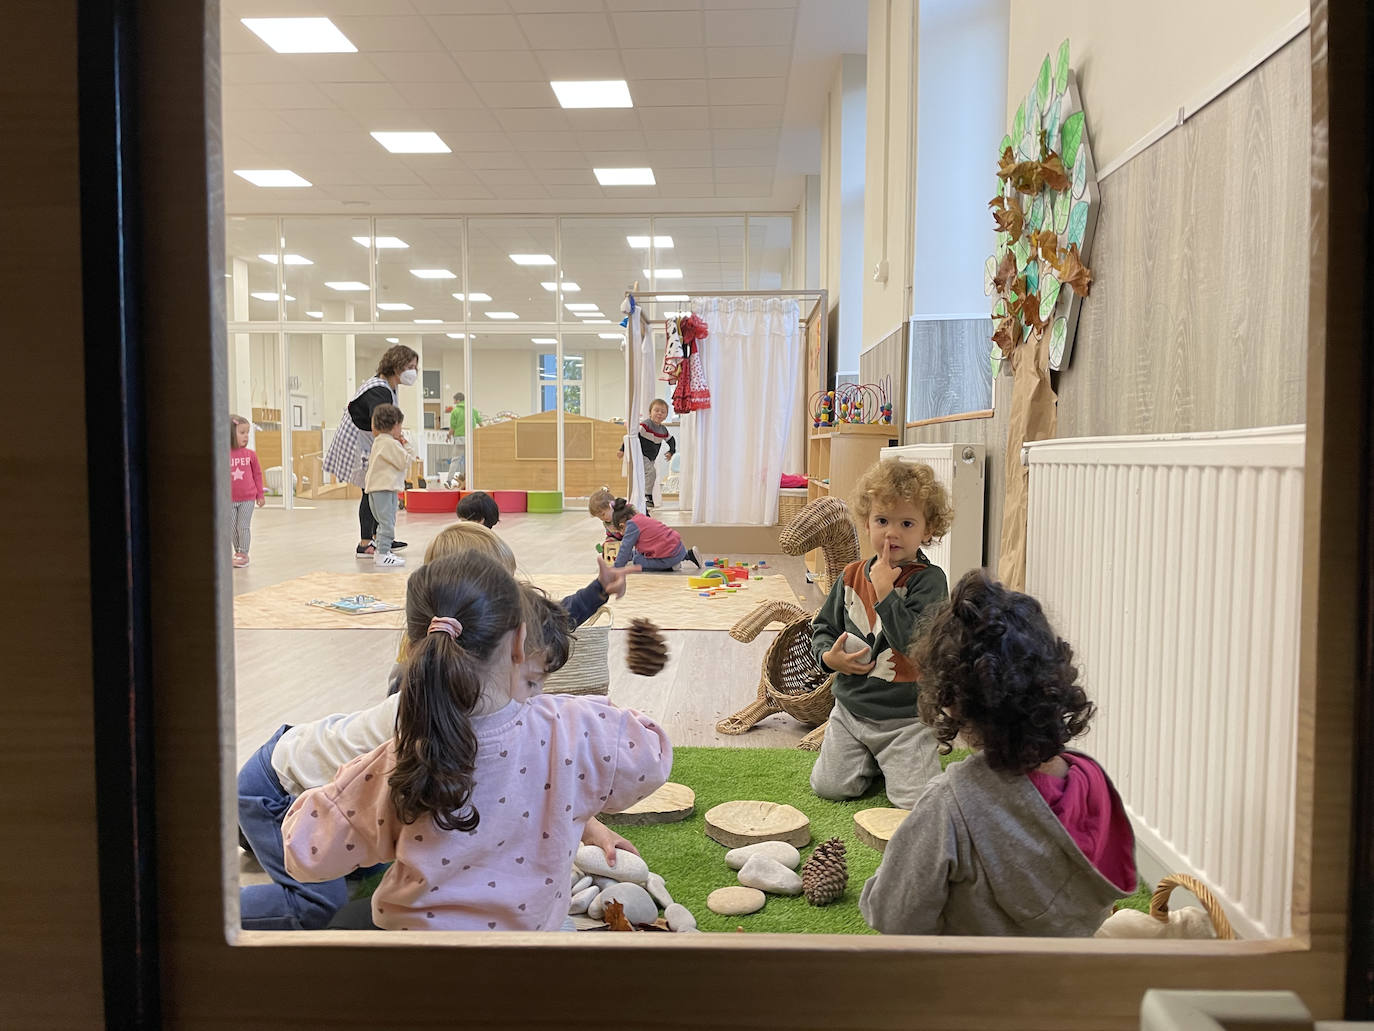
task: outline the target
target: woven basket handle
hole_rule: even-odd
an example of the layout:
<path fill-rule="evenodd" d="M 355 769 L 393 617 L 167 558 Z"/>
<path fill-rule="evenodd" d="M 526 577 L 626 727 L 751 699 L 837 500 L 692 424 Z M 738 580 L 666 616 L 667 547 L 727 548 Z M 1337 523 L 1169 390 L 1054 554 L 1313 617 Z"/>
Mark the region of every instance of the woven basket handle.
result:
<path fill-rule="evenodd" d="M 1235 934 L 1223 909 L 1211 891 L 1201 882 L 1188 874 L 1172 874 L 1161 879 L 1151 896 L 1149 915 L 1162 922 L 1167 922 L 1169 912 L 1168 901 L 1173 888 L 1182 887 L 1196 896 L 1210 919 L 1219 940 L 1235 940 Z"/>
<path fill-rule="evenodd" d="M 774 601 L 760 606 L 737 622 L 728 633 L 732 638 L 743 643 L 752 642 L 771 623 L 777 621 L 788 624 L 799 619 L 810 619 L 809 613 L 795 605 L 785 601 Z"/>

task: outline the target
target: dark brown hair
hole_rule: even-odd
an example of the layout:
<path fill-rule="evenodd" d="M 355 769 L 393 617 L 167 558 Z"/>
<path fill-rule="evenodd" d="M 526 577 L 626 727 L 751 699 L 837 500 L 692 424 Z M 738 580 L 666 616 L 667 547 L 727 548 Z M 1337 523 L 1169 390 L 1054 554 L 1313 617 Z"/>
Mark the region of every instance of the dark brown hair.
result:
<path fill-rule="evenodd" d="M 611 520 L 611 525 L 616 531 L 620 531 L 637 512 L 637 509 L 624 498 L 617 498 L 613 500 Z"/>
<path fill-rule="evenodd" d="M 388 348 L 382 355 L 379 361 L 375 375 L 381 377 L 397 376 L 414 361 L 418 360 L 419 354 L 407 345 L 397 344 Z"/>
<path fill-rule="evenodd" d="M 456 505 L 456 514 L 458 518 L 466 521 L 480 523 L 490 529 L 499 522 L 500 514 L 498 505 L 490 495 L 483 491 L 475 491 L 464 495 Z"/>
<path fill-rule="evenodd" d="M 526 654 L 542 656 L 544 673 L 551 673 L 563 667 L 572 655 L 574 633 L 569 613 L 561 604 L 551 599 L 543 589 L 528 583 L 521 583 L 520 588 L 525 608 Z"/>
<path fill-rule="evenodd" d="M 383 432 L 389 432 L 395 427 L 403 423 L 403 413 L 400 408 L 394 405 L 385 403 L 376 406 L 372 413 L 372 429 Z"/>
<path fill-rule="evenodd" d="M 474 551 L 428 562 L 411 575 L 407 583 L 406 628 L 408 655 L 400 698 L 395 739 L 396 765 L 389 781 L 391 802 L 403 823 L 409 824 L 428 815 L 441 830 L 468 831 L 477 828 L 480 814 L 470 805 L 478 747 L 470 715 L 480 699 L 488 666 L 509 633 L 518 630 L 524 615 L 521 593 L 513 577 L 493 559 Z M 429 633 L 430 622 L 435 616 L 455 617 L 463 627 L 457 640 L 442 632 Z"/>
<path fill-rule="evenodd" d="M 972 570 L 959 580 L 949 601 L 939 608 L 911 652 L 919 677 L 919 711 L 922 720 L 935 729 L 942 755 L 950 753 L 954 738 L 962 732 L 971 745 L 981 747 L 991 769 L 1024 774 L 1060 754 L 1069 741 L 1085 732 L 1096 710 L 1079 684 L 1071 646 L 1055 633 L 1036 598 L 1010 590 L 993 580 L 985 570 Z"/>
<path fill-rule="evenodd" d="M 248 419 L 238 415 L 231 414 L 230 418 L 229 437 L 229 447 L 231 451 L 238 448 L 237 437 L 237 428 L 241 425 L 251 425 Z"/>

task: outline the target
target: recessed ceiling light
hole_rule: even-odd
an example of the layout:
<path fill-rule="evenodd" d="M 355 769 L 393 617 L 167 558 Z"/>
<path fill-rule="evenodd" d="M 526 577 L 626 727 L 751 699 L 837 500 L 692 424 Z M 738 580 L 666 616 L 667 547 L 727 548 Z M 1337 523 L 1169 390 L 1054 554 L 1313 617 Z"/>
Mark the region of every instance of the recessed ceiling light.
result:
<path fill-rule="evenodd" d="M 255 292 L 250 294 L 251 297 L 260 300 L 274 302 L 278 300 L 278 294 L 274 292 Z M 286 295 L 284 300 L 292 301 L 297 299 L 290 295 Z"/>
<path fill-rule="evenodd" d="M 466 339 L 466 334 L 462 333 L 448 333 L 444 334 L 449 338 L 454 339 L 460 339 L 458 340 Z"/>
<path fill-rule="evenodd" d="M 439 319 L 415 319 L 412 321 L 416 324 L 442 324 L 443 320 Z"/>
<path fill-rule="evenodd" d="M 323 311 L 307 311 L 305 314 L 309 317 L 319 319 L 323 318 Z"/>
<path fill-rule="evenodd" d="M 554 258 L 547 254 L 510 254 L 509 257 L 515 264 L 523 266 L 550 266 L 556 263 Z"/>
<path fill-rule="evenodd" d="M 586 311 L 575 313 L 577 317 L 586 320 L 604 317 L 604 313 L 598 310 Z"/>
<path fill-rule="evenodd" d="M 683 278 L 683 273 L 681 269 L 677 268 L 660 268 L 653 271 L 646 269 L 643 270 L 643 274 L 646 278 L 663 279 L 679 279 Z"/>
<path fill-rule="evenodd" d="M 488 302 L 492 300 L 491 296 L 485 293 L 479 292 L 473 292 L 466 295 L 467 300 L 474 302 Z M 459 301 L 466 299 L 463 293 L 453 293 L 452 296 Z"/>
<path fill-rule="evenodd" d="M 234 170 L 234 174 L 259 187 L 274 187 L 287 188 L 310 187 L 310 182 L 292 171 L 285 169 L 248 169 L 244 170 Z"/>
<path fill-rule="evenodd" d="M 408 248 L 408 243 L 393 236 L 377 236 L 375 243 L 376 249 L 401 249 Z M 355 236 L 351 238 L 361 246 L 368 247 L 372 241 L 369 236 Z"/>
<path fill-rule="evenodd" d="M 564 307 L 570 311 L 594 311 L 598 309 L 598 305 L 594 303 L 570 302 L 572 303 L 565 303 Z"/>
<path fill-rule="evenodd" d="M 646 249 L 650 246 L 650 236 L 626 236 L 627 242 L 631 248 Z M 652 239 L 654 247 L 660 249 L 669 249 L 674 247 L 673 238 L 669 235 L 654 235 Z"/>
<path fill-rule="evenodd" d="M 652 185 L 656 183 L 652 168 L 640 167 L 638 168 L 593 168 L 594 173 L 600 185 L 605 186 L 621 186 Z"/>
<path fill-rule="evenodd" d="M 520 318 L 517 313 L 506 311 L 489 311 L 482 313 L 489 318 L 499 320 L 511 320 Z"/>
<path fill-rule="evenodd" d="M 410 269 L 412 275 L 422 279 L 453 279 L 457 278 L 455 273 L 447 269 Z"/>
<path fill-rule="evenodd" d="M 325 285 L 334 290 L 343 292 L 352 291 L 366 291 L 370 289 L 367 284 L 356 281 L 326 281 Z"/>
<path fill-rule="evenodd" d="M 282 264 L 289 266 L 311 265 L 314 263 L 309 259 L 297 254 L 291 254 L 290 253 L 282 255 Z M 260 259 L 275 265 L 278 259 L 276 253 L 265 253 L 257 255 Z"/>
<path fill-rule="evenodd" d="M 307 53 L 357 53 L 357 47 L 348 40 L 329 18 L 243 18 L 241 23 L 278 53 L 290 54 Z"/>
<path fill-rule="evenodd" d="M 404 154 L 433 153 L 451 153 L 450 149 L 437 134 L 431 131 L 409 131 L 405 132 L 373 132 L 369 134 L 391 153 Z"/>
<path fill-rule="evenodd" d="M 626 80 L 590 80 L 586 81 L 551 81 L 550 84 L 561 106 L 566 109 L 575 108 L 629 108 L 633 105 Z"/>
<path fill-rule="evenodd" d="M 532 343 L 551 345 L 557 344 L 557 338 L 543 337 L 539 337 L 537 338 L 531 338 Z"/>
<path fill-rule="evenodd" d="M 611 320 L 602 318 L 604 319 L 588 319 L 584 320 L 583 325 L 595 325 L 604 324 L 608 325 L 611 324 Z"/>
<path fill-rule="evenodd" d="M 580 292 L 580 285 L 572 281 L 563 281 L 561 284 L 562 288 L 565 293 Z M 560 284 L 555 282 L 547 281 L 540 284 L 545 290 L 552 292 L 557 290 Z"/>
<path fill-rule="evenodd" d="M 598 333 L 599 339 L 617 340 L 621 340 L 625 337 L 623 333 Z"/>
<path fill-rule="evenodd" d="M 690 300 L 688 295 L 678 295 L 662 294 L 657 296 L 654 300 L 658 302 L 682 302 Z"/>
<path fill-rule="evenodd" d="M 413 310 L 413 306 L 403 302 L 378 302 L 377 309 L 384 311 L 409 311 Z"/>
<path fill-rule="evenodd" d="M 395 344 L 400 342 L 398 337 L 385 337 L 386 342 Z"/>

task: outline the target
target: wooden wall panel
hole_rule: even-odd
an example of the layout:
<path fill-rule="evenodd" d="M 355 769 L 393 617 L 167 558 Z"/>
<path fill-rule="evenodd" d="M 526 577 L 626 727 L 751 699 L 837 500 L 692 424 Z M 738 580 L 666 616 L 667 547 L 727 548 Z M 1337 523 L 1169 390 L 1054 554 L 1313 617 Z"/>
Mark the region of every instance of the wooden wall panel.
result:
<path fill-rule="evenodd" d="M 898 428 L 895 435 L 900 438 L 900 428 L 905 420 L 906 403 L 907 351 L 907 325 L 903 326 L 860 355 L 860 382 L 864 384 L 877 383 L 882 377 L 890 377 L 893 409 L 893 425 Z"/>

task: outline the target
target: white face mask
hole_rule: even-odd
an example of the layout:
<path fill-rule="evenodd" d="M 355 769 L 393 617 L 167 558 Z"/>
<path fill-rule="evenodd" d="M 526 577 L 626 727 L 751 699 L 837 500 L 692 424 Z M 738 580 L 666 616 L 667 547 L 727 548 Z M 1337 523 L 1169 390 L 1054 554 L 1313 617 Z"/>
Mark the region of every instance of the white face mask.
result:
<path fill-rule="evenodd" d="M 418 374 L 417 370 L 412 368 L 402 371 L 399 376 L 399 381 L 402 385 L 409 386 L 414 385 L 418 378 Z"/>

